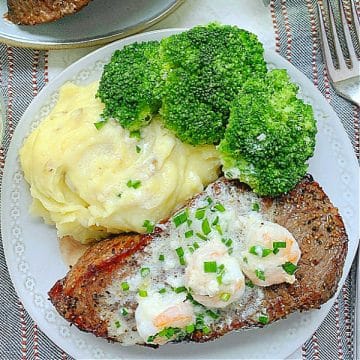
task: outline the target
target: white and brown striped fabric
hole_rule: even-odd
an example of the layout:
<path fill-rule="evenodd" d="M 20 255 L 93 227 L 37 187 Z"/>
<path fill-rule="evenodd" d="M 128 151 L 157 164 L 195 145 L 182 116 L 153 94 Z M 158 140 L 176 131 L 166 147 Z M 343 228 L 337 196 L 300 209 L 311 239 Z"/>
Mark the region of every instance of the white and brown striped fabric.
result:
<path fill-rule="evenodd" d="M 324 66 L 320 48 L 316 7 L 317 0 L 272 0 L 268 9 L 272 18 L 276 47 L 276 51 L 304 73 L 324 95 L 338 114 L 343 123 L 358 158 L 360 150 L 359 141 L 359 123 L 360 109 L 336 95 L 329 82 L 329 78 Z M 5 134 L 0 153 L 0 186 L 7 150 L 14 130 L 26 107 L 48 81 L 48 52 L 10 47 L 0 44 L 0 87 L 6 102 L 6 123 L 4 128 Z M 0 244 L 0 321 L 2 325 L 0 339 L 0 359 L 72 359 L 48 339 L 38 328 L 24 309 L 15 292 L 8 274 L 3 252 L 2 244 Z M 354 265 L 336 302 L 324 322 L 316 332 L 303 346 L 301 352 L 303 359 L 353 359 L 354 329 L 355 269 Z"/>

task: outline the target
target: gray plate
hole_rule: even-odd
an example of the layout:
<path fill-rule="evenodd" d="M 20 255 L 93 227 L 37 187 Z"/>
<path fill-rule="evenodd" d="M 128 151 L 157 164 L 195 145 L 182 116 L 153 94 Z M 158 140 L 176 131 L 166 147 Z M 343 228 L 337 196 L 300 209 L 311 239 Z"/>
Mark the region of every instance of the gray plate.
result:
<path fill-rule="evenodd" d="M 40 49 L 52 49 L 82 47 L 97 45 L 106 43 L 141 31 L 157 22 L 176 9 L 184 0 L 93 0 L 87 6 L 77 13 L 72 15 L 67 16 L 57 21 L 50 23 L 32 26 L 19 26 L 5 20 L 3 16 L 0 17 L 0 41 L 10 45 L 35 48 Z M 0 1 L 0 14 L 3 15 L 7 12 L 6 0 Z"/>

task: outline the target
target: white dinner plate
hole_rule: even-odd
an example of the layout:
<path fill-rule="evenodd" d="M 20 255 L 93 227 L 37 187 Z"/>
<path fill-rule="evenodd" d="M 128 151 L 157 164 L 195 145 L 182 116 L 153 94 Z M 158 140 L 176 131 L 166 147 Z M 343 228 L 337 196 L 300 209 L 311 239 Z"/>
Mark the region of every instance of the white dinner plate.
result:
<path fill-rule="evenodd" d="M 7 156 L 4 172 L 2 191 L 2 232 L 5 254 L 11 277 L 17 292 L 26 309 L 47 336 L 63 349 L 75 358 L 146 358 L 150 359 L 179 358 L 183 359 L 192 358 L 285 358 L 293 352 L 310 337 L 325 317 L 331 307 L 334 299 L 323 305 L 321 309 L 302 313 L 297 313 L 264 328 L 231 333 L 218 340 L 204 344 L 188 344 L 166 345 L 157 350 L 136 346 L 126 348 L 80 331 L 60 317 L 48 299 L 47 293 L 54 283 L 66 274 L 67 268 L 61 260 L 55 228 L 45 225 L 40 219 L 30 216 L 28 209 L 31 201 L 30 193 L 19 165 L 18 152 L 25 138 L 51 110 L 57 99 L 59 87 L 69 80 L 77 84 L 87 84 L 100 78 L 104 63 L 108 61 L 113 51 L 135 41 L 158 40 L 182 30 L 174 29 L 145 33 L 113 43 L 92 53 L 73 64 L 42 90 L 24 114 L 15 131 Z M 358 242 L 358 190 L 357 186 L 358 168 L 351 144 L 338 117 L 323 97 L 307 78 L 290 64 L 272 51 L 266 51 L 266 58 L 270 68 L 286 68 L 294 82 L 300 85 L 302 99 L 313 106 L 318 128 L 316 151 L 310 162 L 310 171 L 329 196 L 334 205 L 338 207 L 344 220 L 349 238 L 349 249 L 342 278 L 339 287 L 343 284 L 352 262 Z"/>
<path fill-rule="evenodd" d="M 4 0 L 0 2 L 0 41 L 10 45 L 35 48 L 40 49 L 50 49 L 69 48 L 91 46 L 103 44 L 137 33 L 149 27 L 164 18 L 178 7 L 185 0 L 93 0 L 85 7 L 78 12 L 64 17 L 56 21 L 49 23 L 30 26 L 22 26 L 16 25 L 6 20 L 3 15 L 7 12 L 7 2 Z"/>

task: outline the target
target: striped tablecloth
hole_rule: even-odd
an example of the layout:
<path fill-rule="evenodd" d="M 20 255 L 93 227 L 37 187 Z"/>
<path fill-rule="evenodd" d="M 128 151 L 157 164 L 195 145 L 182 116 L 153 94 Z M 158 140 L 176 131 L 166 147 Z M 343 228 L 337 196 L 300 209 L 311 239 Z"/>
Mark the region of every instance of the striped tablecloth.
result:
<path fill-rule="evenodd" d="M 304 73 L 323 94 L 333 107 L 339 116 L 353 145 L 355 154 L 359 158 L 359 109 L 336 95 L 330 84 L 328 75 L 324 66 L 319 41 L 317 11 L 317 0 L 272 0 L 267 8 L 263 7 L 260 0 L 252 0 L 251 6 L 266 13 L 273 32 L 271 36 L 274 41 L 276 51 Z M 0 151 L 0 182 L 8 147 L 17 124 L 27 106 L 49 80 L 49 57 L 55 56 L 44 51 L 21 49 L 0 44 L 0 87 L 7 104 L 4 110 L 6 118 L 4 139 Z M 2 247 L 0 245 L 0 321 L 2 325 L 0 339 L 0 359 L 72 359 L 58 347 L 42 333 L 30 317 L 17 297 L 8 274 Z M 300 349 L 291 358 L 316 359 L 353 359 L 354 329 L 355 268 L 354 265 L 333 307 L 322 325 Z M 198 11 L 203 6 L 211 7 L 214 13 L 209 19 L 217 19 L 222 22 L 228 22 L 225 13 L 231 13 L 234 17 L 239 8 L 234 7 L 235 1 L 216 1 L 219 11 L 217 12 L 215 1 L 201 0 L 188 1 L 172 17 L 172 22 L 169 18 L 155 27 L 182 26 L 189 24 L 180 18 L 190 16 L 189 9 L 197 6 Z M 252 31 L 256 31 L 257 24 L 254 21 Z M 207 18 L 203 17 L 200 22 L 206 22 Z"/>

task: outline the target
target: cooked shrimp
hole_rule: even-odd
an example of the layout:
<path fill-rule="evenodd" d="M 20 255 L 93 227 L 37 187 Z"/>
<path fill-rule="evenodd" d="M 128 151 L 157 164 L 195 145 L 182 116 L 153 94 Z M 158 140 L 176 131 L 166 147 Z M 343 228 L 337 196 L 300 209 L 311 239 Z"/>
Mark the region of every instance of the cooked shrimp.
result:
<path fill-rule="evenodd" d="M 185 270 L 185 284 L 187 288 L 191 289 L 193 298 L 200 303 L 207 307 L 220 308 L 224 307 L 237 300 L 243 295 L 245 288 L 245 284 L 244 277 L 241 271 L 239 261 L 234 257 L 228 254 L 228 248 L 218 240 L 214 239 L 205 243 L 191 255 L 187 259 L 187 266 Z"/>
<path fill-rule="evenodd" d="M 149 336 L 154 336 L 162 330 L 169 327 L 183 328 L 195 322 L 195 317 L 192 304 L 185 302 L 186 298 L 186 294 L 184 293 L 179 294 L 171 293 L 164 294 L 154 293 L 145 298 L 139 298 L 139 304 L 135 313 L 135 317 L 138 331 L 141 337 L 146 341 L 148 340 Z M 151 342 L 157 344 L 163 344 L 172 339 L 167 338 L 158 336 Z"/>
<path fill-rule="evenodd" d="M 241 267 L 246 276 L 255 284 L 259 286 L 268 286 L 285 282 L 292 283 L 296 280 L 294 273 L 301 254 L 299 247 L 297 242 L 290 232 L 284 227 L 275 223 L 267 221 L 252 223 L 248 231 L 247 237 L 246 248 L 241 254 Z"/>

